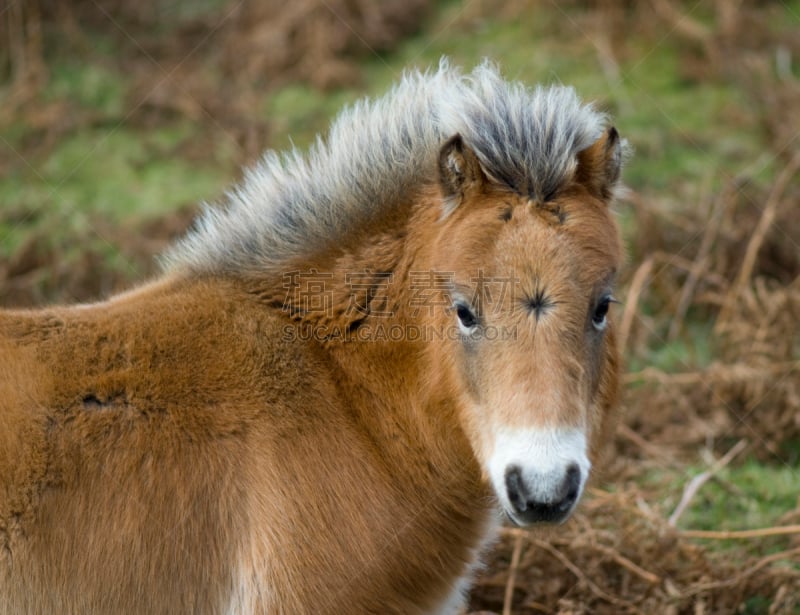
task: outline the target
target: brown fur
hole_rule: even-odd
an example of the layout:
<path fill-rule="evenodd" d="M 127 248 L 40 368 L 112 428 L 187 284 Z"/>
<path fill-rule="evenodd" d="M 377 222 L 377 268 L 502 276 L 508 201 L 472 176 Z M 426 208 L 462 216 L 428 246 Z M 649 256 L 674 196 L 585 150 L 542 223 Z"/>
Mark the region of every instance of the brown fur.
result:
<path fill-rule="evenodd" d="M 598 343 L 586 333 L 592 298 L 609 282 L 620 260 L 619 235 L 609 213 L 605 147 L 597 146 L 582 159 L 575 179 L 548 204 L 537 204 L 485 179 L 469 149 L 460 149 L 468 174 L 444 179 L 445 191 L 459 191 L 459 204 L 442 220 L 442 192 L 435 181 L 370 228 L 353 229 L 352 241 L 309 256 L 294 269 L 329 271 L 333 302 L 330 313 L 308 312 L 288 301 L 283 279 L 172 276 L 95 305 L 0 312 L 0 613 L 225 613 L 236 595 L 240 610 L 261 613 L 428 613 L 439 606 L 471 563 L 494 513 L 495 502 L 482 470 L 485 426 L 470 408 L 479 399 L 507 425 L 575 424 L 582 407 L 589 415 L 594 455 L 605 438 L 608 414 L 616 399 L 618 362 L 612 327 Z M 485 313 L 495 326 L 517 327 L 517 340 L 464 350 L 461 341 L 353 341 L 296 339 L 301 332 L 336 326 L 354 332 L 376 324 L 453 326 L 452 309 L 413 310 L 412 272 L 452 272 L 458 288 L 474 289 L 477 275 L 519 278 L 519 292 L 533 293 L 541 283 L 558 302 L 558 316 L 537 324 L 511 295 Z M 392 284 L 363 295 L 368 314 L 351 310 L 344 276 L 347 271 L 392 272 Z M 523 417 L 506 401 L 510 392 L 534 402 L 556 389 L 566 403 Z"/>

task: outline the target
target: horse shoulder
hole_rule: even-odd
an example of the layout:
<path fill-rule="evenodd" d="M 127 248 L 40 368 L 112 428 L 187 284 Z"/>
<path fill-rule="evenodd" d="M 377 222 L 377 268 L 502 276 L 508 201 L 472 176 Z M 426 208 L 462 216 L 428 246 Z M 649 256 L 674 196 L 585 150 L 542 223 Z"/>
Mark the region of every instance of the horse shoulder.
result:
<path fill-rule="evenodd" d="M 272 477 L 250 464 L 257 434 L 276 414 L 258 381 L 272 359 L 254 351 L 260 337 L 268 340 L 270 328 L 229 285 L 209 283 L 148 288 L 94 306 L 0 313 L 0 500 L 0 611 L 43 612 L 56 608 L 47 598 L 58 595 L 59 605 L 90 613 L 112 611 L 109 587 L 127 612 L 162 612 L 166 604 L 187 612 L 217 612 L 230 596 L 234 582 L 232 573 L 242 536 L 254 532 L 243 505 L 255 484 L 269 484 Z"/>

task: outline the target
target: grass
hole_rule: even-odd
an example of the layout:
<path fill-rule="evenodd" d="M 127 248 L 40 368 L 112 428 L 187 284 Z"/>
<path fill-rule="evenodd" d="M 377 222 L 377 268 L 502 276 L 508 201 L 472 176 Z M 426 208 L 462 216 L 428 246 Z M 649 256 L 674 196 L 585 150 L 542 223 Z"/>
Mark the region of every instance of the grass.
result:
<path fill-rule="evenodd" d="M 666 331 L 661 332 L 660 340 L 654 347 L 648 348 L 646 354 L 629 356 L 627 366 L 629 371 L 635 372 L 648 367 L 652 367 L 668 373 L 683 372 L 706 367 L 712 362 L 714 356 L 713 337 L 713 323 L 703 320 L 688 320 L 685 324 L 687 334 L 670 341 L 666 341 Z"/>
<path fill-rule="evenodd" d="M 25 211 L 26 215 L 14 222 L 4 221 L 0 227 L 0 258 L 8 258 L 23 241 L 26 233 L 34 232 L 42 226 L 64 234 L 82 234 L 97 216 L 122 225 L 132 221 L 163 214 L 186 204 L 217 195 L 228 181 L 225 170 L 212 166 L 204 167 L 175 155 L 174 150 L 190 131 L 187 126 L 176 125 L 153 135 L 142 135 L 123 126 L 114 130 L 86 130 L 59 143 L 35 171 L 25 167 L 16 170 L 0 184 L 0 198 L 6 211 Z M 52 224 L 55 219 L 61 220 L 62 224 Z"/>
<path fill-rule="evenodd" d="M 724 468 L 699 489 L 678 522 L 678 529 L 726 531 L 746 530 L 782 525 L 781 515 L 786 511 L 795 509 L 798 504 L 797 478 L 799 466 L 766 464 L 747 458 L 742 463 Z M 636 479 L 638 484 L 658 500 L 654 503 L 666 519 L 674 511 L 681 499 L 684 488 L 692 478 L 708 470 L 708 466 L 691 464 L 679 470 L 664 468 L 651 470 Z M 749 541 L 741 539 L 720 540 L 697 539 L 712 549 L 724 554 L 743 549 L 764 554 L 776 552 L 788 547 L 788 536 Z"/>
<path fill-rule="evenodd" d="M 725 468 L 711 481 L 705 485 L 680 525 L 693 529 L 724 530 L 741 530 L 778 525 L 782 511 L 791 510 L 797 505 L 797 467 L 763 464 L 749 458 L 739 466 Z M 686 474 L 700 473 L 701 469 L 689 467 Z"/>
<path fill-rule="evenodd" d="M 110 66 L 99 63 L 85 64 L 67 59 L 52 65 L 49 83 L 43 98 L 50 101 L 68 100 L 77 107 L 112 117 L 124 114 L 125 96 L 126 88 L 125 77 Z"/>

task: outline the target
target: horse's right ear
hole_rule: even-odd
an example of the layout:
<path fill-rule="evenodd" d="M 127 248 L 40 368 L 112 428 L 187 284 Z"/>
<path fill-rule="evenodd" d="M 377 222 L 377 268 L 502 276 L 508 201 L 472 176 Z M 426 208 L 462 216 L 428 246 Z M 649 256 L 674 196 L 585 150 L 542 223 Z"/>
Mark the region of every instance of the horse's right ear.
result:
<path fill-rule="evenodd" d="M 439 159 L 439 179 L 446 206 L 445 215 L 451 212 L 463 199 L 466 193 L 472 189 L 481 187 L 487 180 L 476 155 L 472 149 L 466 145 L 460 135 L 456 134 L 445 142 L 440 150 Z"/>
<path fill-rule="evenodd" d="M 576 181 L 584 186 L 591 194 L 604 201 L 608 201 L 611 197 L 620 177 L 627 142 L 619 137 L 619 132 L 613 127 L 609 127 L 597 141 L 577 154 L 577 160 Z"/>

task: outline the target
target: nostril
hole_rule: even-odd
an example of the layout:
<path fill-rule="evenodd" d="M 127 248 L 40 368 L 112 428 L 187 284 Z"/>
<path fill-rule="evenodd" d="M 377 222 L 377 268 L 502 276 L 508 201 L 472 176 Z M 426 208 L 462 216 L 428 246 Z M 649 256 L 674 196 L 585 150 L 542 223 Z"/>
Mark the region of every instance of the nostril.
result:
<path fill-rule="evenodd" d="M 567 469 L 566 482 L 569 485 L 570 489 L 574 488 L 577 490 L 580 484 L 581 480 L 581 473 L 580 469 L 577 464 L 572 463 Z"/>
<path fill-rule="evenodd" d="M 524 512 L 527 508 L 527 495 L 524 488 L 521 474 L 521 470 L 518 466 L 512 465 L 507 468 L 505 475 L 505 480 L 506 490 L 511 504 L 517 512 Z"/>
<path fill-rule="evenodd" d="M 573 463 L 568 467 L 566 476 L 563 485 L 562 493 L 564 494 L 562 503 L 566 505 L 571 505 L 577 498 L 580 492 L 581 478 L 581 472 L 579 467 Z"/>

